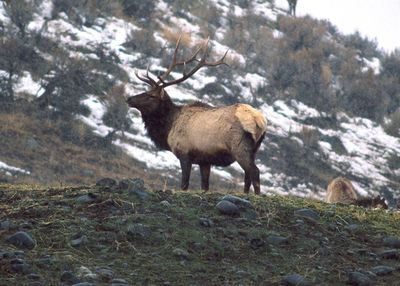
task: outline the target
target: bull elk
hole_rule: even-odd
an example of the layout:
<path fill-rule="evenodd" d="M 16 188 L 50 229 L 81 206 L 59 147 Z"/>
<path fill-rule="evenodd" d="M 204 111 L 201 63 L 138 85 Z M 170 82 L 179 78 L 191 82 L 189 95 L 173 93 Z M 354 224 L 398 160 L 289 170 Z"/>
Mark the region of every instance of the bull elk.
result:
<path fill-rule="evenodd" d="M 255 155 L 265 135 L 267 121 L 261 113 L 249 105 L 245 104 L 238 104 L 220 107 L 213 107 L 207 104 L 199 102 L 185 105 L 178 105 L 173 103 L 165 88 L 182 82 L 194 75 L 200 68 L 208 66 L 212 67 L 226 64 L 224 60 L 228 51 L 218 60 L 211 62 L 207 60 L 209 38 L 186 60 L 178 61 L 177 56 L 180 44 L 180 37 L 176 44 L 171 64 L 165 72 L 156 80 L 150 76 L 147 69 L 146 75 L 142 76 L 135 72 L 136 76 L 150 87 L 148 91 L 127 98 L 128 105 L 139 110 L 149 136 L 159 149 L 171 151 L 179 159 L 182 173 L 181 190 L 188 190 L 192 164 L 198 164 L 200 168 L 201 182 L 201 187 L 204 191 L 209 189 L 209 179 L 211 165 L 222 166 L 227 166 L 237 161 L 245 173 L 244 180 L 244 192 L 248 194 L 251 183 L 256 194 L 260 194 L 260 181 L 259 170 L 255 163 Z M 181 77 L 168 81 L 167 78 L 176 67 L 181 67 L 183 71 Z M 192 68 L 186 73 L 186 68 L 191 64 Z"/>

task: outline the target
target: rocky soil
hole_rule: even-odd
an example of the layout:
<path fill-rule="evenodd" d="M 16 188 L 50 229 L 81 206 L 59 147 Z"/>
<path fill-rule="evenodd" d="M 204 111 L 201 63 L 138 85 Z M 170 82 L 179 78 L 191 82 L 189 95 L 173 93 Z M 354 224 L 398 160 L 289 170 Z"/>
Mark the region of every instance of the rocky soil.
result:
<path fill-rule="evenodd" d="M 19 185 L 0 185 L 0 285 L 215 285 L 396 285 L 400 279 L 400 214 L 396 212 L 326 204 L 318 201 L 282 196 L 260 196 L 212 192 L 159 190 L 148 190 L 141 179 L 120 180 L 104 179 L 91 186 L 49 188 Z"/>

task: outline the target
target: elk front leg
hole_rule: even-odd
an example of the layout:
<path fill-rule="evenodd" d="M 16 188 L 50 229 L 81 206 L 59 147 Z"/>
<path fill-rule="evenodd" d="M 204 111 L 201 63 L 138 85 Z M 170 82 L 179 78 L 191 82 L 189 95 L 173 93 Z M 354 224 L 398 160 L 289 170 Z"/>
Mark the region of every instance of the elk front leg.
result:
<path fill-rule="evenodd" d="M 202 190 L 208 191 L 209 189 L 209 183 L 210 171 L 211 165 L 207 164 L 203 165 L 200 165 L 201 182 L 201 186 Z"/>
<path fill-rule="evenodd" d="M 250 188 L 251 184 L 251 178 L 249 172 L 245 171 L 244 187 L 244 193 L 249 193 Z"/>
<path fill-rule="evenodd" d="M 190 160 L 186 159 L 180 159 L 180 163 L 182 172 L 181 189 L 183 190 L 187 190 L 189 186 L 190 175 L 191 171 L 192 164 Z"/>

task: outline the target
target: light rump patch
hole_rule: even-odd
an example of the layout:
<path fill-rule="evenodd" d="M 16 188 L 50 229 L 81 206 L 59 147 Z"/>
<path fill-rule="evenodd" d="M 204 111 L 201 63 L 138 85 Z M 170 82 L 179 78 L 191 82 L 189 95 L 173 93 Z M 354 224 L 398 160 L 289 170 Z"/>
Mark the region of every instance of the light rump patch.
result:
<path fill-rule="evenodd" d="M 263 114 L 249 105 L 245 104 L 237 104 L 235 115 L 238 119 L 244 129 L 251 134 L 256 143 L 266 131 L 267 121 Z"/>

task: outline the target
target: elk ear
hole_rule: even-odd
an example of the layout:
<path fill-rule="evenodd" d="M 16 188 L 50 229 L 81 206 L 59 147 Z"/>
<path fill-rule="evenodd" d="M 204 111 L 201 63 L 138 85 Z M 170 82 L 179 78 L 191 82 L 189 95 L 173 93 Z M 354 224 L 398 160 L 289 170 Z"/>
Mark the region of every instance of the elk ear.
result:
<path fill-rule="evenodd" d="M 163 88 L 161 88 L 160 94 L 160 98 L 163 99 L 165 94 L 165 92 Z"/>

